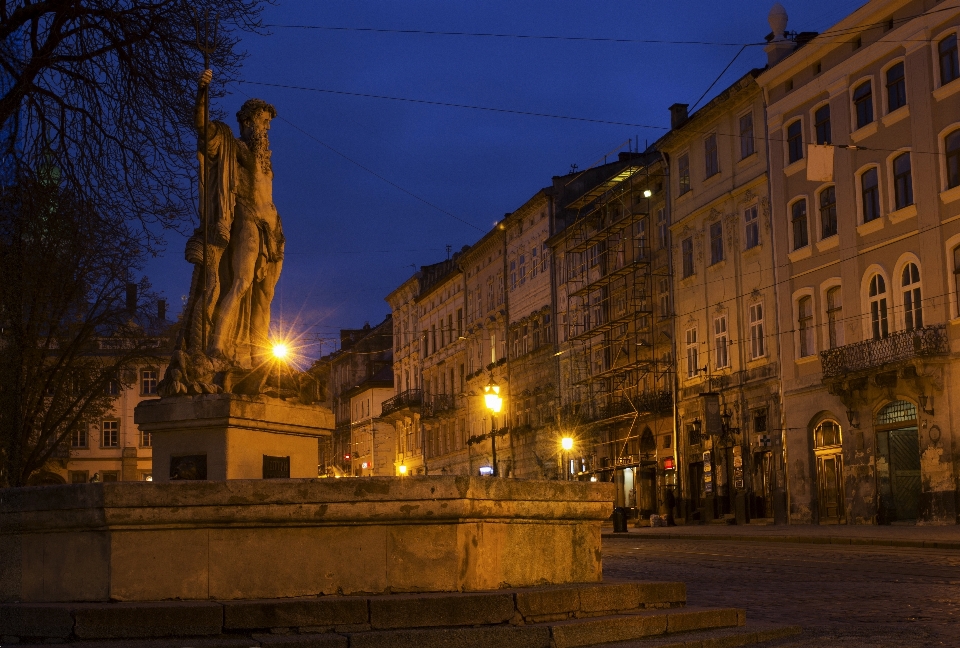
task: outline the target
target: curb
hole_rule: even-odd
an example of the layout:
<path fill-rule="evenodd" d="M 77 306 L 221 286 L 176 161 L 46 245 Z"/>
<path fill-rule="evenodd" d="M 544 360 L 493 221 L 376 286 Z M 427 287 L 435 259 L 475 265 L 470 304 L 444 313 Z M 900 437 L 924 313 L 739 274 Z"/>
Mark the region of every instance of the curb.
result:
<path fill-rule="evenodd" d="M 688 534 L 654 534 L 601 532 L 601 539 L 658 540 L 697 540 L 743 542 L 771 542 L 805 544 L 858 545 L 956 550 L 960 550 L 960 542 L 920 540 L 856 538 L 837 536 L 778 536 L 750 535 Z"/>

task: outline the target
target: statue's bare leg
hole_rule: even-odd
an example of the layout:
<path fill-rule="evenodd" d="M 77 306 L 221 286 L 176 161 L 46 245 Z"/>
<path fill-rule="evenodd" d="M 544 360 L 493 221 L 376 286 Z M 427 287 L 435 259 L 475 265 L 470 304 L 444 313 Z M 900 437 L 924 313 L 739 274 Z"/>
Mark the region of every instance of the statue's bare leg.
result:
<path fill-rule="evenodd" d="M 220 305 L 214 322 L 210 345 L 214 354 L 233 358 L 235 350 L 227 348 L 232 344 L 231 337 L 235 331 L 242 297 L 249 290 L 253 283 L 256 262 L 259 254 L 259 230 L 252 220 L 238 217 L 233 228 L 231 257 L 232 282 Z"/>
<path fill-rule="evenodd" d="M 270 308 L 282 267 L 282 260 L 266 265 L 264 279 L 256 283 L 253 289 L 255 293 L 252 300 L 251 325 L 251 340 L 255 348 L 266 348 L 269 344 L 271 312 Z"/>

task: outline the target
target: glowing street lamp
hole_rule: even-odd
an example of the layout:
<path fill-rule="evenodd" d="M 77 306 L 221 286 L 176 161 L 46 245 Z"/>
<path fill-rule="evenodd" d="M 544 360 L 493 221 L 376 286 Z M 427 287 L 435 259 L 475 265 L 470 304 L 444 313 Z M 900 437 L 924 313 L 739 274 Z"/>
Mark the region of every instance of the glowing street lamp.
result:
<path fill-rule="evenodd" d="M 486 407 L 491 411 L 491 430 L 490 435 L 492 447 L 492 457 L 493 471 L 492 475 L 495 477 L 499 476 L 496 453 L 496 429 L 493 415 L 500 412 L 503 404 L 503 399 L 499 396 L 500 388 L 493 380 L 491 375 L 491 380 L 489 384 L 484 387 L 484 399 Z"/>
<path fill-rule="evenodd" d="M 567 436 L 561 439 L 561 447 L 563 451 L 562 455 L 562 459 L 564 463 L 564 478 L 569 479 L 569 452 L 572 450 L 574 442 L 573 438 Z"/>
<path fill-rule="evenodd" d="M 281 342 L 279 342 L 274 344 L 272 348 L 272 352 L 274 356 L 278 361 L 282 361 L 286 359 L 289 354 L 289 349 L 287 345 Z"/>
<path fill-rule="evenodd" d="M 407 472 L 407 466 L 405 465 L 401 465 L 397 468 L 400 476 L 405 476 Z"/>

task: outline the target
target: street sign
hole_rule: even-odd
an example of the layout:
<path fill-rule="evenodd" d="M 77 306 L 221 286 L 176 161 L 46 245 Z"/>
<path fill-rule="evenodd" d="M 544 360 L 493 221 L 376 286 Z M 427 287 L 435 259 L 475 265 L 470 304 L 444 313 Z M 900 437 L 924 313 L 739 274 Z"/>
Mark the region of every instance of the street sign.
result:
<path fill-rule="evenodd" d="M 758 442 L 761 447 L 768 447 L 772 445 L 772 440 L 770 436 L 766 434 L 759 434 L 758 437 Z"/>

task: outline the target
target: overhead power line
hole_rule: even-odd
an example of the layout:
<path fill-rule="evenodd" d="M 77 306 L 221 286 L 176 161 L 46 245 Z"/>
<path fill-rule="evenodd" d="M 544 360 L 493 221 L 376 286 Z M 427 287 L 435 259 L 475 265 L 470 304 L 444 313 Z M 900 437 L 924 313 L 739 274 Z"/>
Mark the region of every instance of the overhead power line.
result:
<path fill-rule="evenodd" d="M 465 104 L 381 95 L 308 87 L 244 80 L 239 80 L 238 83 L 322 93 L 367 98 L 405 102 L 446 107 L 450 107 L 529 116 L 623 126 L 642 128 L 651 128 L 661 130 L 671 130 L 667 127 L 655 126 L 633 123 L 554 114 Z"/>
<path fill-rule="evenodd" d="M 266 28 L 393 34 L 446 36 L 509 39 L 636 44 L 721 46 L 728 47 L 750 47 L 767 45 L 767 41 L 753 42 L 737 42 L 719 41 L 622 38 L 539 34 L 522 34 L 414 29 L 399 29 L 364 27 L 321 25 L 286 24 L 266 24 Z M 958 10 L 959 5 L 948 6 L 906 16 L 896 17 L 884 22 L 856 25 L 851 27 L 824 31 L 818 34 L 819 37 L 840 37 L 858 34 L 876 28 L 886 28 L 892 24 L 895 28 L 916 18 L 931 14 Z M 922 41 L 927 39 L 909 39 Z"/>
<path fill-rule="evenodd" d="M 263 27 L 272 28 L 334 31 L 403 34 L 498 38 L 505 39 L 540 40 L 648 44 L 691 45 L 722 46 L 744 46 L 744 43 L 700 41 L 687 41 L 656 39 L 642 39 L 599 37 L 519 34 L 449 31 L 410 29 L 395 29 L 339 26 L 267 24 Z M 760 43 L 751 43 L 748 45 L 765 45 L 765 41 Z"/>

